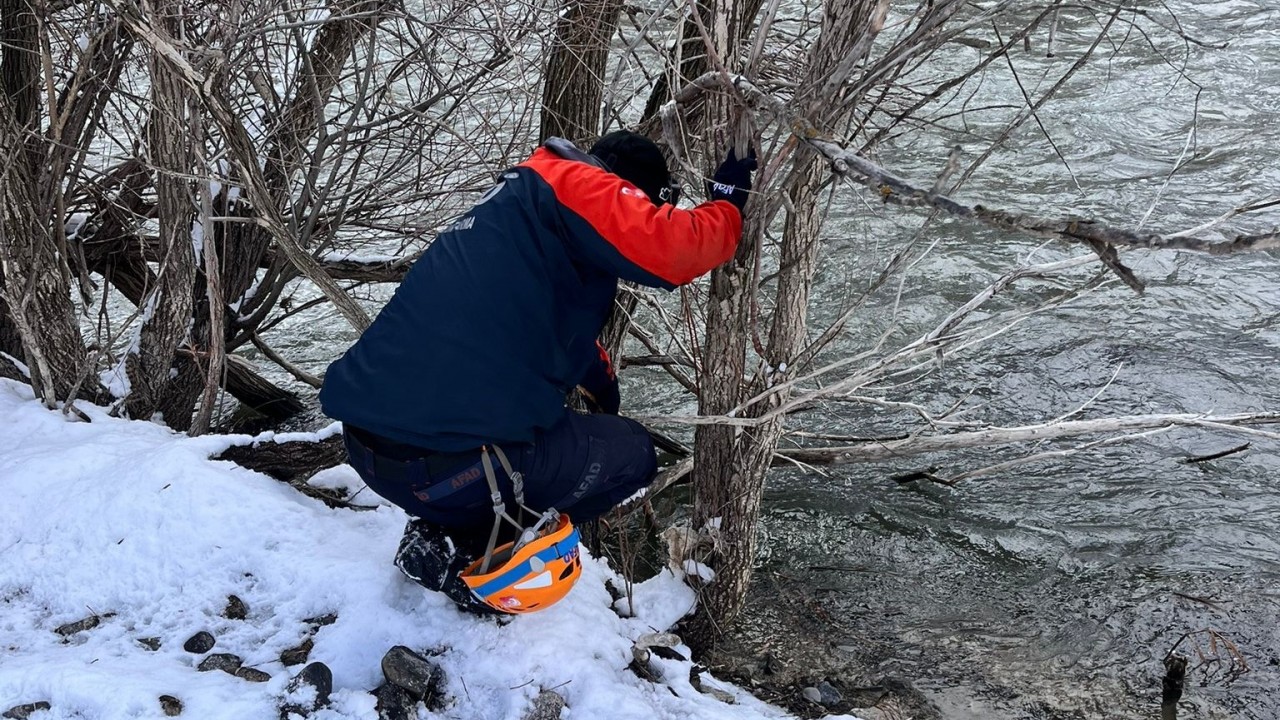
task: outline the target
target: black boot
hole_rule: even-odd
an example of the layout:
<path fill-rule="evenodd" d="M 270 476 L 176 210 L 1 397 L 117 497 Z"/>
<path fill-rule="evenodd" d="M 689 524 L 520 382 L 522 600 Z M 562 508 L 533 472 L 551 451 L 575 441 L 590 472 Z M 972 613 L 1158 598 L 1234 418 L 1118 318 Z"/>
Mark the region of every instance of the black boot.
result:
<path fill-rule="evenodd" d="M 497 615 L 501 614 L 477 598 L 460 578 L 458 574 L 484 552 L 482 548 L 477 552 L 471 543 L 458 542 L 441 528 L 422 520 L 411 520 L 407 526 L 395 558 L 395 564 L 405 576 L 429 590 L 443 593 L 463 611 L 477 615 Z"/>

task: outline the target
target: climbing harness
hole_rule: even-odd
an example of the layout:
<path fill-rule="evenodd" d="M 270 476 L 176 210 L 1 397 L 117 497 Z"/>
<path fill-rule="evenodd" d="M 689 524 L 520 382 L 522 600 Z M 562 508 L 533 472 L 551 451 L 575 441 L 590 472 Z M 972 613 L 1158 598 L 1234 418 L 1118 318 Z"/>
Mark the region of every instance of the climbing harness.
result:
<path fill-rule="evenodd" d="M 491 495 L 495 520 L 484 555 L 462 571 L 461 578 L 477 598 L 494 609 L 506 613 L 526 613 L 543 609 L 560 600 L 568 593 L 581 574 L 580 535 L 567 516 L 551 508 L 541 514 L 525 505 L 522 473 L 513 469 L 505 452 L 495 445 L 481 447 L 481 462 Z M 496 456 L 512 484 L 512 494 L 522 520 L 526 514 L 538 519 L 528 527 L 512 516 L 498 486 L 492 455 Z M 504 521 L 516 529 L 518 539 L 498 547 L 497 542 Z"/>

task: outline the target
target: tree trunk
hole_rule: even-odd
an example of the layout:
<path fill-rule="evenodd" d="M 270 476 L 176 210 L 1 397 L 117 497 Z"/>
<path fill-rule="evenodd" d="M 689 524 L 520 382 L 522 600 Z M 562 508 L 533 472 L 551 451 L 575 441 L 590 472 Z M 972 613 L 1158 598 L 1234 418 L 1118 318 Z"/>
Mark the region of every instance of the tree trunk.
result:
<path fill-rule="evenodd" d="M 203 285 L 205 292 L 199 304 L 208 311 L 201 313 L 209 318 L 199 338 L 205 341 L 206 355 L 204 385 L 189 433 L 193 435 L 205 434 L 210 429 L 226 373 L 227 333 L 227 310 L 222 289 L 221 270 L 216 241 L 203 244 Z M 200 226 L 211 233 L 213 227 L 213 205 L 212 188 L 206 183 L 199 188 Z M 206 133 L 202 119 L 198 113 L 192 112 L 190 132 L 200 150 L 195 159 L 200 167 L 209 167 L 210 159 L 204 151 L 204 140 Z"/>
<path fill-rule="evenodd" d="M 21 340 L 25 360 L 31 371 L 32 386 L 48 408 L 54 408 L 60 398 L 67 398 L 81 371 L 86 352 L 75 318 L 65 252 L 59 251 L 60 241 L 51 231 L 53 208 L 50 198 L 35 192 L 41 186 L 45 144 L 39 131 L 41 75 L 36 8 L 27 0 L 0 0 L 0 158 L 5 158 L 0 168 L 0 273 L 4 274 L 3 298 L 8 306 L 8 317 Z"/>
<path fill-rule="evenodd" d="M 279 442 L 267 441 L 251 445 L 233 446 L 214 456 L 210 459 L 228 461 L 286 482 L 301 482 L 318 472 L 347 462 L 347 455 L 342 435 L 338 434 L 316 442 L 312 440 Z"/>
<path fill-rule="evenodd" d="M 227 355 L 226 359 L 226 386 L 229 392 L 246 407 L 274 421 L 287 419 L 303 411 L 307 408 L 295 395 L 280 388 L 258 375 L 248 363 L 237 355 Z"/>
<path fill-rule="evenodd" d="M 5 354 L 15 359 L 19 359 L 23 357 L 21 338 L 16 327 L 9 315 L 9 310 L 4 298 L 4 275 L 0 270 L 0 352 Z"/>
<path fill-rule="evenodd" d="M 694 436 L 694 527 L 708 531 L 718 538 L 708 561 L 716 573 L 714 581 L 699 587 L 699 603 L 694 616 L 685 624 L 684 639 L 697 651 L 707 651 L 740 610 L 746 592 L 755 550 L 755 519 L 758 515 L 758 495 L 741 492 L 744 482 L 752 480 L 743 452 L 745 432 L 726 426 L 699 426 Z M 707 310 L 706 343 L 699 385 L 700 394 L 699 413 L 706 415 L 726 414 L 744 398 L 751 303 L 754 299 L 753 274 L 763 228 L 756 220 L 758 213 L 744 217 L 743 234 L 733 259 L 711 273 Z M 737 68 L 743 0 L 719 0 L 710 4 L 701 24 L 710 31 L 713 48 L 733 73 Z M 729 125 L 734 112 L 728 104 L 712 99 L 704 116 L 712 127 Z M 709 134 L 704 144 L 709 157 L 722 154 L 733 141 L 722 137 L 718 143 Z"/>
<path fill-rule="evenodd" d="M 244 361 L 235 362 L 228 358 L 223 385 L 229 393 L 244 405 L 274 421 L 288 419 L 307 408 L 293 394 L 271 383 L 259 375 Z M 131 302 L 140 307 L 147 287 L 156 282 L 145 262 L 135 251 L 137 243 L 120 240 L 115 243 L 117 251 L 108 253 L 98 245 L 91 268 L 100 273 Z M 179 370 L 179 376 L 184 392 L 175 394 L 175 387 L 170 387 L 158 411 L 165 417 L 173 420 L 184 416 L 178 408 L 186 397 L 192 404 L 199 391 L 196 375 L 184 373 L 190 357 L 179 353 L 175 363 Z M 200 322 L 200 318 L 208 318 L 207 306 L 208 298 L 195 299 L 196 322 L 192 329 L 192 337 L 199 343 L 203 343 L 208 331 Z"/>
<path fill-rule="evenodd" d="M 632 322 L 631 318 L 638 304 L 636 294 L 625 287 L 620 287 L 615 296 L 613 309 L 600 334 L 599 340 L 614 361 L 615 368 L 621 369 L 619 361 L 622 356 L 623 347 Z"/>
<path fill-rule="evenodd" d="M 40 61 L 36 7 L 28 0 L 0 0 L 0 88 L 5 100 L 5 118 L 17 129 L 35 131 L 40 117 Z M 6 145 L 6 151 L 15 152 L 18 148 Z M 24 145 L 27 138 L 19 137 Z"/>
<path fill-rule="evenodd" d="M 4 300 L 4 281 L 3 272 L 0 272 L 0 376 L 12 380 L 23 382 L 27 381 L 17 364 L 24 355 L 20 336 L 16 327 L 10 317 L 7 304 Z"/>
<path fill-rule="evenodd" d="M 617 27 L 622 0 L 569 0 L 559 22 L 544 81 L 540 135 L 540 142 L 556 135 L 582 145 L 589 143 L 599 136 L 601 129 L 600 116 L 609 46 Z"/>
<path fill-rule="evenodd" d="M 777 298 L 762 367 L 751 384 L 741 381 L 747 370 L 748 342 L 755 330 L 752 326 L 757 280 L 755 274 L 765 214 L 759 207 L 748 215 L 744 236 L 733 261 L 712 273 L 700 414 L 724 415 L 736 410 L 738 405 L 786 378 L 806 340 L 807 312 L 818 252 L 821 221 L 817 196 L 827 169 L 818 153 L 806 147 L 795 152 L 783 191 L 789 195 L 779 267 Z M 709 531 L 715 541 L 710 558 L 716 579 L 700 588 L 698 611 L 686 627 L 685 640 L 697 649 L 708 649 L 743 608 L 754 562 L 763 485 L 784 427 L 785 416 L 780 414 L 775 419 L 747 429 L 700 425 L 695 434 L 695 525 Z M 879 0 L 828 0 L 823 25 L 798 95 L 803 96 L 828 81 L 833 71 L 869 45 L 869 16 Z M 747 23 L 731 1 L 714 9 L 712 33 L 727 64 L 737 57 L 736 46 Z M 742 139 L 730 107 L 715 100 L 709 104 L 710 140 L 716 140 L 716 122 L 724 128 L 723 137 L 741 147 Z M 758 418 L 788 399 L 783 391 L 736 413 Z M 840 111 L 827 111 L 823 126 L 838 126 Z M 825 111 L 819 103 L 810 111 L 816 115 Z"/>
<path fill-rule="evenodd" d="M 742 491 L 745 482 L 755 483 L 743 456 L 741 439 L 749 432 L 726 426 L 707 425 L 696 428 L 694 443 L 695 528 L 717 527 L 721 543 L 709 560 L 717 575 L 712 583 L 700 588 L 698 609 L 685 628 L 684 639 L 698 652 L 708 649 L 742 608 L 755 552 L 755 519 L 758 515 L 758 493 Z M 742 379 L 746 371 L 752 254 L 753 239 L 745 233 L 736 258 L 712 273 L 707 316 L 707 331 L 702 374 L 699 378 L 699 414 L 722 415 L 732 410 L 744 397 Z M 751 226 L 752 236 L 763 229 Z"/>
<path fill-rule="evenodd" d="M 151 112 L 148 124 L 149 161 L 154 170 L 161 255 L 156 281 L 140 307 L 143 319 L 137 349 L 127 357 L 126 365 L 131 389 L 125 405 L 131 417 L 149 419 L 167 398 L 175 356 L 180 345 L 188 342 L 193 306 L 193 288 L 196 278 L 196 254 L 193 245 L 193 223 L 195 215 L 194 183 L 189 179 L 194 173 L 192 139 L 188 133 L 188 114 L 193 100 L 189 89 L 168 60 L 153 52 L 151 60 Z M 175 36 L 181 34 L 182 4 L 179 0 L 161 3 L 156 9 L 159 23 Z M 172 428 L 184 428 L 186 423 L 179 417 L 165 417 Z M 182 409 L 170 406 L 170 415 Z"/>

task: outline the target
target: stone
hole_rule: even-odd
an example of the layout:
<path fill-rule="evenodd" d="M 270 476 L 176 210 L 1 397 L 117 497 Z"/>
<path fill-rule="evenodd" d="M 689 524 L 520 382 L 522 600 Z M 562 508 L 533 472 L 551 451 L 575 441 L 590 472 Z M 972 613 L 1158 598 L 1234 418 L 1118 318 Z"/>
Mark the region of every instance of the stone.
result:
<path fill-rule="evenodd" d="M 52 709 L 50 703 L 45 701 L 40 701 L 12 707 L 0 716 L 8 720 L 26 720 L 31 715 L 39 711 Z"/>
<path fill-rule="evenodd" d="M 169 695 L 161 695 L 159 698 L 160 705 L 166 716 L 175 717 L 181 714 L 184 708 L 183 704 L 179 698 Z"/>
<path fill-rule="evenodd" d="M 817 684 L 816 688 L 820 695 L 819 703 L 828 708 L 833 707 L 841 703 L 844 699 L 840 691 L 829 682 L 825 680 Z"/>
<path fill-rule="evenodd" d="M 337 621 L 337 614 L 330 613 L 324 615 L 305 619 L 304 622 L 305 622 L 318 628 L 324 626 L 331 625 Z"/>
<path fill-rule="evenodd" d="M 281 663 L 286 666 L 293 666 L 302 664 L 306 662 L 314 646 L 314 640 L 310 637 L 306 637 L 298 646 L 282 651 L 280 658 Z"/>
<path fill-rule="evenodd" d="M 777 675 L 786 671 L 786 664 L 772 653 L 764 653 L 760 659 L 761 665 L 761 672 L 765 675 Z"/>
<path fill-rule="evenodd" d="M 242 664 L 242 659 L 234 654 L 224 653 L 217 653 L 206 656 L 197 667 L 197 670 L 204 672 L 216 670 L 220 670 L 234 675 L 240 668 Z"/>
<path fill-rule="evenodd" d="M 100 624 L 101 617 L 97 615 L 92 615 L 81 620 L 65 624 L 55 629 L 55 633 L 67 637 L 83 631 L 95 628 Z"/>
<path fill-rule="evenodd" d="M 227 597 L 227 604 L 223 612 L 223 616 L 232 620 L 245 620 L 248 615 L 248 609 L 243 600 L 236 595 L 232 594 Z"/>
<path fill-rule="evenodd" d="M 892 702 L 904 711 L 901 714 L 924 720 L 939 720 L 946 717 L 940 708 L 930 699 L 914 686 L 913 682 L 908 678 L 896 676 L 884 676 L 877 684 L 885 689 L 890 696 L 883 701 L 880 707 L 888 707 L 888 703 Z"/>
<path fill-rule="evenodd" d="M 405 690 L 413 699 L 423 701 L 429 709 L 437 709 L 443 696 L 444 674 L 440 667 L 426 658 L 404 646 L 394 646 L 382 658 L 381 667 L 388 682 Z"/>
<path fill-rule="evenodd" d="M 690 668 L 689 677 L 689 682 L 692 687 L 699 692 L 710 696 L 726 704 L 737 704 L 737 700 L 732 694 L 708 684 L 702 683 L 702 675 L 707 672 L 706 669 L 696 664 Z"/>
<path fill-rule="evenodd" d="M 333 684 L 331 671 L 323 662 L 312 662 L 304 667 L 298 674 L 291 679 L 286 689 L 286 701 L 281 708 L 281 717 L 285 718 L 291 713 L 308 715 L 328 704 Z"/>
<path fill-rule="evenodd" d="M 701 688 L 701 692 L 710 696 L 723 703 L 732 705 L 737 704 L 737 699 L 730 693 L 721 689 L 706 685 Z"/>
<path fill-rule="evenodd" d="M 379 720 L 409 720 L 416 717 L 416 707 L 417 703 L 406 690 L 388 682 L 378 687 L 372 693 L 377 700 L 376 707 Z"/>
<path fill-rule="evenodd" d="M 183 647 L 187 652 L 195 654 L 203 654 L 210 651 L 216 645 L 216 639 L 212 634 L 206 631 L 200 631 L 193 635 L 184 643 Z"/>
<path fill-rule="evenodd" d="M 264 671 L 255 668 L 247 667 L 241 667 L 234 672 L 236 677 L 243 679 L 249 682 L 259 683 L 268 682 L 271 678 L 270 674 Z"/>
<path fill-rule="evenodd" d="M 528 712 L 523 716 L 522 720 L 560 720 L 566 702 L 562 696 L 551 690 L 543 690 L 535 698 Z"/>
<path fill-rule="evenodd" d="M 814 703 L 821 704 L 822 694 L 816 687 L 806 687 L 801 690 L 801 695 L 807 700 Z"/>
<path fill-rule="evenodd" d="M 160 638 L 156 637 L 146 637 L 137 639 L 138 644 L 150 651 L 158 651 L 162 646 L 162 642 Z"/>

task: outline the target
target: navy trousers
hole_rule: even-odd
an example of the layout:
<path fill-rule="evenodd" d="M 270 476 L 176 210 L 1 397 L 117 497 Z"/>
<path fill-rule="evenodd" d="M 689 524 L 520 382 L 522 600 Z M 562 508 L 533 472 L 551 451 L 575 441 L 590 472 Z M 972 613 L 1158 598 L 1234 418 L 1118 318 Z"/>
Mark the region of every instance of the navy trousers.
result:
<path fill-rule="evenodd" d="M 514 469 L 523 475 L 526 505 L 540 512 L 553 507 L 580 524 L 595 519 L 652 482 L 658 469 L 653 442 L 644 427 L 631 420 L 608 414 L 583 415 L 567 409 L 558 424 L 540 433 L 531 444 L 501 444 Z M 351 464 L 371 490 L 418 518 L 440 527 L 462 545 L 486 541 L 494 521 L 490 492 L 482 468 L 479 449 L 456 453 L 437 453 L 422 448 L 396 443 L 349 426 L 344 435 Z M 514 513 L 511 481 L 494 457 L 494 469 L 510 511 Z"/>

